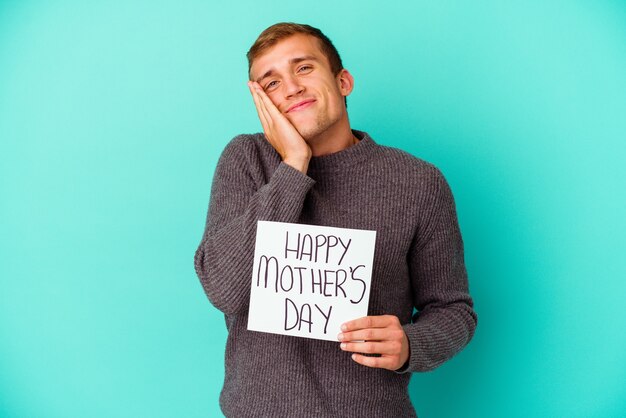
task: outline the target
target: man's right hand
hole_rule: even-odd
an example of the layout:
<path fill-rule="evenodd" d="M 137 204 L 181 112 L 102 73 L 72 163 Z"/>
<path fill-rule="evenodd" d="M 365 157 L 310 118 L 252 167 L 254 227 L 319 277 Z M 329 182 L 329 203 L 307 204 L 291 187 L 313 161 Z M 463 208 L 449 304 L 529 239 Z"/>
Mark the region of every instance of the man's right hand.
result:
<path fill-rule="evenodd" d="M 249 81 L 248 84 L 266 137 L 285 163 L 293 167 L 306 174 L 311 156 L 312 152 L 309 146 L 289 120 L 281 113 L 257 82 Z"/>

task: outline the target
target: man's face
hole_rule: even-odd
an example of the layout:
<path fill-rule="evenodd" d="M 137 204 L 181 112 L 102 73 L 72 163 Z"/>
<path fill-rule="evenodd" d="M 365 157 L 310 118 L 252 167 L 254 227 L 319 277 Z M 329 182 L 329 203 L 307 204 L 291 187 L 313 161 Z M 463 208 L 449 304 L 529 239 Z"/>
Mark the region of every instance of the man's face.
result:
<path fill-rule="evenodd" d="M 251 79 L 258 82 L 274 104 L 294 126 L 306 141 L 311 139 L 330 129 L 343 119 L 347 120 L 344 98 L 352 91 L 352 76 L 344 68 L 336 77 L 332 73 L 328 60 L 319 47 L 318 40 L 310 35 L 296 34 L 282 40 L 253 61 L 250 73 Z"/>

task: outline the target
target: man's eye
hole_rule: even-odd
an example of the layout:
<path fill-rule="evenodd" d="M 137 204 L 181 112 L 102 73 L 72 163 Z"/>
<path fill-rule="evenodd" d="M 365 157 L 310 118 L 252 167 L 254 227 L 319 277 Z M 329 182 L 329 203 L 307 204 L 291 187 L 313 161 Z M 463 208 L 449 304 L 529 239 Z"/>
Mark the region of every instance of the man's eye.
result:
<path fill-rule="evenodd" d="M 309 65 L 304 65 L 298 69 L 300 70 L 298 71 L 306 70 L 310 70 L 312 67 Z"/>
<path fill-rule="evenodd" d="M 265 88 L 268 89 L 276 85 L 277 81 L 274 80 L 267 84 Z"/>

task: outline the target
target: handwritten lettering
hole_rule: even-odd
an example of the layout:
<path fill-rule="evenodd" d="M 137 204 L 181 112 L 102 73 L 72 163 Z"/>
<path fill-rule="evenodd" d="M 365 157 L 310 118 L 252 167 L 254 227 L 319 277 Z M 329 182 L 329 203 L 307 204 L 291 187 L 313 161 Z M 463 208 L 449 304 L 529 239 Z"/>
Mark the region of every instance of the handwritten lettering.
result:
<path fill-rule="evenodd" d="M 290 254 L 297 260 L 302 261 L 331 263 L 332 262 L 331 255 L 337 260 L 337 265 L 341 265 L 344 258 L 349 249 L 352 239 L 348 239 L 346 243 L 340 236 L 330 235 L 317 234 L 314 238 L 309 234 L 298 233 L 296 238 L 292 233 L 292 238 L 290 241 L 289 231 L 285 231 L 285 249 L 284 256 L 287 260 Z M 332 250 L 339 245 L 342 247 L 334 250 Z"/>
<path fill-rule="evenodd" d="M 284 330 L 287 331 L 297 328 L 301 332 L 303 323 L 308 325 L 308 331 L 306 327 L 305 329 L 308 333 L 312 333 L 314 324 L 318 324 L 320 322 L 315 318 L 313 318 L 313 312 L 310 304 L 306 303 L 302 304 L 299 308 L 297 304 L 289 298 L 285 298 Z M 313 304 L 323 319 L 323 333 L 326 334 L 329 320 L 330 320 L 332 309 L 332 304 L 328 309 L 326 313 L 318 304 Z"/>

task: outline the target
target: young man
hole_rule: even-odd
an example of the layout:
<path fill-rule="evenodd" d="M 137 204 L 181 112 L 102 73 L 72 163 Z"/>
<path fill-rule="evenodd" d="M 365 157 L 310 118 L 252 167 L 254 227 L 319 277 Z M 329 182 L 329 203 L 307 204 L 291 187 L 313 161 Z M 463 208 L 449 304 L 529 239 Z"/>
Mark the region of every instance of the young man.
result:
<path fill-rule="evenodd" d="M 205 232 L 194 257 L 196 271 L 210 302 L 224 313 L 228 330 L 225 380 L 219 403 L 226 416 L 402 417 L 416 415 L 407 391 L 411 372 L 432 370 L 461 350 L 472 338 L 478 320 L 469 293 L 460 232 L 453 197 L 445 179 L 436 167 L 401 150 L 376 144 L 366 132 L 350 129 L 345 100 L 355 85 L 330 40 L 318 30 L 307 25 L 279 23 L 263 31 L 249 52 L 249 88 L 265 134 L 239 135 L 228 144 L 220 157 L 214 177 Z M 340 343 L 250 331 L 246 330 L 256 230 L 258 220 L 310 224 L 377 231 L 368 316 L 345 323 L 338 338 Z"/>

